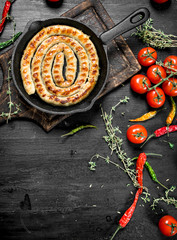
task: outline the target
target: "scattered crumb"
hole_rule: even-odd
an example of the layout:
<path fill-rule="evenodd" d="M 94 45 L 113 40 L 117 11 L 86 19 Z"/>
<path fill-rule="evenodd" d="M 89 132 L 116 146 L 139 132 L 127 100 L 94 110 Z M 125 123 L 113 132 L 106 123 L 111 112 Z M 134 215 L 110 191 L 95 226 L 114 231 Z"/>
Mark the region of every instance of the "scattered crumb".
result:
<path fill-rule="evenodd" d="M 121 214 L 121 212 L 119 211 L 116 212 L 119 214 Z"/>
<path fill-rule="evenodd" d="M 166 179 L 166 182 L 170 180 L 168 179 Z"/>
<path fill-rule="evenodd" d="M 103 186 L 105 185 L 101 185 L 101 188 L 105 187 Z"/>
<path fill-rule="evenodd" d="M 90 187 L 91 189 L 92 185 L 91 183 L 89 187 Z"/>
<path fill-rule="evenodd" d="M 133 195 L 134 193 L 131 191 L 130 193 Z"/>
<path fill-rule="evenodd" d="M 96 207 L 96 205 L 92 205 L 92 207 Z"/>
<path fill-rule="evenodd" d="M 141 204 L 138 206 L 143 207 L 144 207 L 144 204 Z"/>

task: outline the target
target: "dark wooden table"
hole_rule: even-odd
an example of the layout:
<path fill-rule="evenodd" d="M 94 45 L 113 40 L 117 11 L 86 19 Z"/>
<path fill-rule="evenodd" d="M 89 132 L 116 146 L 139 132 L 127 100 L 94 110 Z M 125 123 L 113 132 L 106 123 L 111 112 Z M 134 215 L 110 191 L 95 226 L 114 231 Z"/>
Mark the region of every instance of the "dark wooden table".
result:
<path fill-rule="evenodd" d="M 130 90 L 129 79 L 124 84 L 97 101 L 91 110 L 85 113 L 75 114 L 58 125 L 48 133 L 35 123 L 27 120 L 16 120 L 0 126 L 0 231 L 1 239 L 34 239 L 89 240 L 108 239 L 114 231 L 121 216 L 132 203 L 135 190 L 126 174 L 117 168 L 98 159 L 95 173 L 88 169 L 88 162 L 93 155 L 98 153 L 104 156 L 110 156 L 110 150 L 102 138 L 105 134 L 105 128 L 101 117 L 100 102 L 106 112 L 124 96 L 130 97 L 130 102 L 119 107 L 114 114 L 114 124 L 120 127 L 124 143 L 123 147 L 129 157 L 133 157 L 138 155 L 142 150 L 130 144 L 126 138 L 127 126 L 132 124 L 127 120 L 141 115 L 149 110 L 144 97 L 134 93 Z M 167 214 L 171 215 L 177 219 L 177 211 L 174 206 L 160 202 L 155 211 L 151 210 L 152 199 L 164 196 L 164 190 L 153 182 L 145 169 L 144 174 L 144 184 L 149 190 L 151 202 L 146 203 L 140 198 L 135 212 L 131 221 L 124 230 L 120 231 L 116 239 L 124 240 L 131 239 L 155 240 L 166 239 L 158 230 L 158 222 L 161 216 Z M 119 21 L 138 8 L 144 6 L 149 8 L 156 28 L 161 28 L 165 33 L 177 34 L 176 28 L 177 14 L 177 5 L 175 0 L 171 4 L 168 9 L 158 10 L 152 6 L 151 2 L 147 0 L 101 0 L 103 5 L 115 23 Z M 177 185 L 177 149 L 176 133 L 172 133 L 168 140 L 167 136 L 152 140 L 144 147 L 142 151 L 163 154 L 163 158 L 147 157 L 149 161 L 155 170 L 159 180 L 169 187 Z M 27 22 L 34 18 L 57 17 L 83 1 L 75 0 L 64 0 L 60 8 L 49 8 L 44 0 L 16 0 L 12 7 L 11 12 L 15 19 L 16 25 L 16 31 L 23 31 Z M 163 126 L 170 107 L 168 99 L 165 104 L 166 110 L 160 112 L 156 118 L 143 123 L 149 134 L 159 127 Z M 144 45 L 135 37 L 131 36 L 132 31 L 123 35 L 124 38 L 136 57 L 138 52 Z M 88 123 L 97 126 L 97 129 L 86 129 L 68 138 L 61 138 L 62 134 L 79 125 Z M 8 23 L 1 37 L 1 41 L 6 41 L 13 32 L 12 23 Z M 163 60 L 166 56 L 176 54 L 176 48 L 158 51 L 159 60 Z M 168 143 L 164 141 L 169 141 L 174 144 L 174 150 L 170 149 Z M 1 0 L 0 5 L 0 12 L 2 10 L 5 0 Z M 175 191 L 169 195 L 177 198 L 177 192 Z M 112 160 L 117 161 L 116 156 L 112 155 Z M 2 72 L 0 79 L 2 85 Z M 140 73 L 146 73 L 142 69 Z"/>

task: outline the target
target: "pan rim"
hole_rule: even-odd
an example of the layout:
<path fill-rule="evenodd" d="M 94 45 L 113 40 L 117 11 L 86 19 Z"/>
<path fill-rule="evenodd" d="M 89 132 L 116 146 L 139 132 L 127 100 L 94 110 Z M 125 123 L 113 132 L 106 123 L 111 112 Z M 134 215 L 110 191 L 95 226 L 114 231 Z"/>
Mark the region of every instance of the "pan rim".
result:
<path fill-rule="evenodd" d="M 76 24 L 80 24 L 84 28 L 88 29 L 99 39 L 98 35 L 86 24 L 84 24 L 77 20 L 67 17 L 55 17 L 53 18 L 49 18 L 35 19 L 28 21 L 22 34 L 17 41 L 12 54 L 12 60 L 11 64 L 12 74 L 13 81 L 18 91 L 25 101 L 33 107 L 37 109 L 42 112 L 55 115 L 68 115 L 83 112 L 85 112 L 91 109 L 99 96 L 103 90 L 106 83 L 107 78 L 109 74 L 109 63 L 107 53 L 107 46 L 102 44 L 102 47 L 104 51 L 107 68 L 103 83 L 99 90 L 93 98 L 89 101 L 87 106 L 81 106 L 81 108 L 78 104 L 72 105 L 75 108 L 71 110 L 67 110 L 67 107 L 59 106 L 52 106 L 56 109 L 55 110 L 51 110 L 49 109 L 43 108 L 34 103 L 29 99 L 28 99 L 20 88 L 18 83 L 16 79 L 16 75 L 14 71 L 15 55 L 19 46 L 20 43 L 23 38 L 29 31 L 30 26 L 35 23 L 38 22 L 42 22 L 44 23 L 48 21 L 58 21 L 62 20 L 71 21 Z M 44 27 L 55 25 L 53 24 L 49 24 L 42 27 L 41 26 L 41 30 Z M 51 106 L 50 104 L 46 103 L 45 102 L 46 107 L 47 105 Z M 36 34 L 34 33 L 32 37 L 30 39 Z M 71 25 L 67 24 L 65 24 L 69 26 Z M 94 46 L 96 44 L 93 42 Z M 86 102 L 88 97 L 83 100 L 87 99 L 86 100 Z M 99 82 L 99 78 L 98 76 L 98 80 Z M 95 86 L 96 87 L 97 83 Z"/>

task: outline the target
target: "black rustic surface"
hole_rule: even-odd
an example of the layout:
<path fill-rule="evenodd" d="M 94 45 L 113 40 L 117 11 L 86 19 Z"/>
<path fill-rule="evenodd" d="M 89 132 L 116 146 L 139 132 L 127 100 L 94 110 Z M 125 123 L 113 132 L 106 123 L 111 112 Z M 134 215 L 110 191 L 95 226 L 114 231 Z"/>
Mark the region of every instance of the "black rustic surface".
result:
<path fill-rule="evenodd" d="M 144 97 L 131 92 L 128 79 L 125 84 L 98 100 L 92 109 L 86 113 L 74 115 L 61 123 L 48 133 L 32 121 L 20 120 L 15 120 L 0 126 L 0 231 L 1 239 L 34 239 L 89 240 L 108 239 L 114 231 L 121 216 L 127 208 L 132 204 L 134 189 L 129 179 L 125 173 L 111 165 L 108 165 L 98 158 L 96 172 L 91 172 L 88 168 L 88 162 L 93 155 L 98 153 L 104 156 L 110 155 L 110 151 L 102 138 L 105 133 L 104 124 L 101 117 L 100 102 L 106 112 L 126 95 L 130 97 L 130 102 L 119 107 L 114 114 L 114 124 L 120 127 L 124 141 L 124 148 L 128 156 L 133 157 L 138 155 L 142 150 L 130 144 L 126 139 L 127 126 L 132 124 L 127 120 L 136 117 L 149 110 Z M 145 203 L 140 199 L 131 221 L 124 230 L 120 231 L 116 239 L 124 240 L 131 239 L 155 240 L 166 239 L 159 231 L 157 226 L 160 217 L 166 214 L 172 215 L 177 219 L 177 210 L 172 206 L 161 203 L 155 211 L 150 210 L 150 203 Z M 152 6 L 151 1 L 145 0 L 102 0 L 103 5 L 115 23 L 119 21 L 138 8 L 144 6 L 149 8 L 156 28 L 160 28 L 167 33 L 177 34 L 176 28 L 177 18 L 176 14 L 177 5 L 175 0 L 171 4 L 168 9 L 158 10 Z M 177 148 L 176 133 L 171 133 L 169 140 L 176 145 L 172 151 L 164 140 L 168 140 L 167 136 L 152 140 L 144 147 L 143 151 L 163 154 L 163 158 L 148 157 L 148 160 L 156 171 L 159 180 L 169 187 L 177 184 L 177 164 L 176 160 Z M 60 8 L 56 9 L 47 6 L 45 0 L 16 0 L 12 7 L 11 12 L 15 19 L 17 26 L 17 31 L 22 31 L 28 21 L 34 18 L 54 17 L 62 14 L 83 1 L 73 0 L 64 0 Z M 142 124 L 148 129 L 149 134 L 164 124 L 170 105 L 168 99 L 165 104 L 166 110 L 160 112 L 157 117 Z M 151 180 L 145 169 L 144 174 L 144 185 L 148 188 L 152 198 L 156 198 L 164 195 L 164 190 L 160 188 Z M 98 129 L 86 129 L 69 138 L 61 138 L 62 134 L 79 125 L 89 123 L 95 125 Z M 140 48 L 144 46 L 137 38 L 131 36 L 132 31 L 123 35 L 136 57 Z M 1 37 L 1 41 L 6 41 L 13 32 L 12 23 L 8 23 Z M 177 54 L 176 49 L 170 49 L 158 51 L 159 60 L 163 60 L 168 55 Z M 1 12 L 5 0 L 1 0 L 0 5 Z M 177 197 L 176 190 L 171 196 Z M 3 76 L 1 72 L 0 79 L 1 84 Z M 113 154 L 112 159 L 117 161 Z M 140 72 L 145 73 L 144 69 Z"/>

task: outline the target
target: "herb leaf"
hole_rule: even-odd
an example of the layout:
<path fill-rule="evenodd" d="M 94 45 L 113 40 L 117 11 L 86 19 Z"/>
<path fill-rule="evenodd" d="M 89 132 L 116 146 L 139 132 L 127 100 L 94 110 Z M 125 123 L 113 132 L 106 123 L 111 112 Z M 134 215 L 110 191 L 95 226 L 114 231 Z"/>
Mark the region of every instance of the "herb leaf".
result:
<path fill-rule="evenodd" d="M 5 118 L 7 123 L 8 123 L 8 120 L 10 120 L 12 116 L 16 115 L 21 111 L 20 107 L 20 103 L 19 105 L 14 103 L 13 101 L 12 103 L 12 98 L 11 94 L 12 96 L 11 85 L 11 66 L 10 68 L 11 61 L 8 62 L 9 66 L 7 75 L 7 79 L 6 79 L 8 83 L 7 88 L 9 89 L 6 92 L 9 98 L 8 105 L 9 112 L 2 112 L 0 115 L 0 117 Z M 14 108 L 14 113 L 13 111 Z"/>

